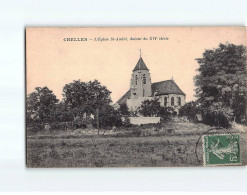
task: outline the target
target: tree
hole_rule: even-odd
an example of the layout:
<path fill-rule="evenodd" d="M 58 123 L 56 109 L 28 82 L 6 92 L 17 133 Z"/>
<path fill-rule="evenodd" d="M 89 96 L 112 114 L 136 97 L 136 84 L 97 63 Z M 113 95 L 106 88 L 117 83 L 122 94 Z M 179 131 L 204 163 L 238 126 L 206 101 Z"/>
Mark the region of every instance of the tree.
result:
<path fill-rule="evenodd" d="M 56 102 L 57 104 L 58 100 L 51 90 L 48 89 L 48 87 L 36 87 L 34 92 L 33 92 L 27 96 L 27 125 L 29 125 L 34 122 L 39 123 L 44 123 L 53 121 L 55 116 L 54 114 L 55 112 Z"/>
<path fill-rule="evenodd" d="M 128 107 L 126 103 L 124 103 L 120 105 L 119 111 L 121 114 L 122 115 L 129 115 L 130 113 Z"/>
<path fill-rule="evenodd" d="M 185 116 L 191 121 L 195 121 L 193 122 L 197 121 L 197 114 L 201 114 L 201 108 L 197 101 L 193 101 L 189 102 L 182 106 L 179 110 L 179 116 Z"/>
<path fill-rule="evenodd" d="M 146 117 L 149 116 L 157 116 L 161 117 L 166 118 L 168 119 L 171 115 L 172 114 L 174 113 L 174 109 L 170 107 L 161 107 L 159 102 L 158 99 L 153 99 L 155 100 L 144 100 L 141 105 L 138 109 L 138 112 L 142 115 Z"/>
<path fill-rule="evenodd" d="M 200 66 L 198 70 L 199 74 L 194 78 L 196 87 L 196 95 L 199 99 L 198 100 L 205 108 L 210 106 L 213 103 L 222 103 L 222 110 L 224 106 L 232 109 L 237 122 L 240 122 L 244 115 L 245 117 L 246 95 L 246 47 L 242 45 L 236 45 L 226 43 L 228 44 L 220 44 L 218 48 L 210 50 L 206 50 L 203 54 L 203 57 L 196 59 Z"/>
<path fill-rule="evenodd" d="M 55 115 L 56 121 L 61 122 L 66 122 L 73 121 L 74 119 L 73 115 L 71 111 L 67 105 L 66 105 L 64 101 L 59 102 L 57 105 L 56 103 L 55 110 Z"/>
<path fill-rule="evenodd" d="M 95 114 L 95 113 L 97 109 L 101 109 L 102 106 L 109 105 L 111 101 L 110 95 L 111 93 L 106 87 L 101 85 L 97 80 L 91 81 L 87 83 L 86 82 L 82 82 L 79 80 L 77 80 L 65 85 L 63 89 L 63 95 L 65 104 L 66 104 L 74 117 L 83 115 L 85 113 L 91 114 Z"/>
<path fill-rule="evenodd" d="M 158 116 L 160 108 L 160 104 L 157 99 L 153 100 L 144 100 L 141 105 L 138 109 L 138 112 L 142 115 L 146 117 L 149 116 Z"/>
<path fill-rule="evenodd" d="M 122 122 L 121 115 L 119 111 L 114 109 L 111 105 L 103 105 L 99 111 L 99 127 L 102 128 L 112 127 L 114 126 L 119 127 L 123 124 Z M 97 121 L 97 118 L 95 118 L 96 119 Z M 96 125 L 96 120 L 95 122 Z"/>
<path fill-rule="evenodd" d="M 220 102 L 214 102 L 208 107 L 201 107 L 201 112 L 203 119 L 203 123 L 204 123 L 211 126 L 223 127 L 227 128 L 231 127 L 232 114 L 232 110 L 230 107 L 222 106 L 222 103 Z"/>

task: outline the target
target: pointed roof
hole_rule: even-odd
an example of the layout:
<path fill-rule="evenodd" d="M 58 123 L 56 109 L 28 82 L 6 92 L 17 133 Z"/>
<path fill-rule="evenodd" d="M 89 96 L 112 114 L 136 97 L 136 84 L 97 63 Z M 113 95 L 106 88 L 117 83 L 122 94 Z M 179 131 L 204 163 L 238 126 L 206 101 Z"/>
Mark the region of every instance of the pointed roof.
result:
<path fill-rule="evenodd" d="M 178 86 L 174 81 L 175 80 L 166 80 L 164 81 L 153 83 L 151 87 L 152 87 L 152 95 L 158 96 L 161 95 L 174 94 L 181 95 L 185 95 L 185 94 Z M 158 93 L 155 93 L 156 92 Z"/>
<path fill-rule="evenodd" d="M 140 58 L 137 63 L 133 71 L 140 70 L 149 70 L 143 60 L 141 56 L 140 57 Z"/>

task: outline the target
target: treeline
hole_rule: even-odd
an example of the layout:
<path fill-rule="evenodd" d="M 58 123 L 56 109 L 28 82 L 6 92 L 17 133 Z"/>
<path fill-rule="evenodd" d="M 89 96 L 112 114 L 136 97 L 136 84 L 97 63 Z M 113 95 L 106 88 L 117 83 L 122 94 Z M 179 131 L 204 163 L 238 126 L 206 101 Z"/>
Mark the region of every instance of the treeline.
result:
<path fill-rule="evenodd" d="M 46 87 L 37 87 L 34 92 L 33 92 L 27 96 L 26 121 L 27 127 L 32 131 L 38 131 L 44 129 L 45 125 L 49 125 L 53 129 L 57 129 L 61 128 L 61 124 L 68 124 L 65 122 L 78 121 L 77 118 L 81 119 L 86 117 L 85 121 L 86 120 L 91 120 L 93 126 L 97 127 L 97 123 L 99 124 L 99 128 L 110 126 L 119 126 L 123 125 L 121 120 L 121 116 L 119 111 L 114 109 L 110 104 L 112 101 L 110 97 L 111 92 L 104 86 L 103 86 L 96 80 L 92 82 L 81 82 L 80 80 L 76 80 L 71 83 L 67 84 L 63 87 L 63 99 L 60 101 L 58 100 L 51 90 Z"/>
<path fill-rule="evenodd" d="M 198 100 L 194 102 L 189 102 L 180 109 L 180 116 L 185 116 L 192 121 L 200 121 L 206 124 L 216 126 L 227 127 L 231 126 L 232 121 L 239 123 L 246 124 L 246 51 L 246 47 L 242 45 L 236 45 L 226 43 L 228 44 L 220 44 L 218 48 L 210 50 L 205 50 L 202 58 L 196 59 L 199 65 L 198 73 L 195 77 L 194 80 L 196 87 L 196 96 Z"/>
<path fill-rule="evenodd" d="M 162 117 L 165 121 L 169 120 L 171 116 L 176 114 L 173 108 L 165 108 L 160 106 L 158 99 L 152 100 L 145 100 L 139 108 L 135 112 L 129 111 L 129 110 L 126 104 L 121 104 L 118 108 L 111 105 L 112 102 L 110 96 L 111 92 L 104 86 L 103 86 L 96 80 L 92 82 L 81 82 L 80 80 L 76 80 L 71 83 L 67 84 L 63 87 L 63 98 L 60 102 L 51 90 L 46 87 L 37 87 L 34 92 L 33 92 L 27 96 L 26 123 L 29 130 L 33 132 L 37 132 L 44 129 L 47 125 L 52 130 L 63 130 L 68 128 L 76 129 L 76 128 L 85 126 L 89 123 L 94 128 L 105 128 L 120 127 L 122 126 L 127 127 L 131 126 L 128 116 L 157 116 Z"/>

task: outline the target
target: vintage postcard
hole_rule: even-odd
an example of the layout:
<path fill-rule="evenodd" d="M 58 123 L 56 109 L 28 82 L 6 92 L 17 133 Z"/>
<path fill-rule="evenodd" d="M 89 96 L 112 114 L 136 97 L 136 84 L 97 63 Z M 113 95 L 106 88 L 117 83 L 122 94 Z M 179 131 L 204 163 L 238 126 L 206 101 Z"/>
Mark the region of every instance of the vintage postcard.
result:
<path fill-rule="evenodd" d="M 129 28 L 125 27 L 107 28 L 26 28 L 26 165 L 31 168 L 42 167 L 179 167 L 204 166 L 243 166 L 247 164 L 246 72 L 246 52 L 247 40 L 246 27 L 143 27 Z"/>

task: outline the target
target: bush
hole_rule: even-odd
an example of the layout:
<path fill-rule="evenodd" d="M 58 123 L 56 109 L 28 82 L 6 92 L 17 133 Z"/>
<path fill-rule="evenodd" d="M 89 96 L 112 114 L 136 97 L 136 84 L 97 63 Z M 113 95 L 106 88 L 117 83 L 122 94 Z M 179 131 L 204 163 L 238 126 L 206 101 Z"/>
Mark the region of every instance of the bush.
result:
<path fill-rule="evenodd" d="M 122 104 L 121 103 L 119 110 L 119 111 L 121 114 L 122 115 L 129 115 L 130 113 L 128 107 L 126 103 Z"/>
<path fill-rule="evenodd" d="M 179 116 L 182 117 L 187 117 L 188 120 L 195 122 L 199 122 L 197 115 L 201 115 L 202 117 L 202 123 L 212 126 L 222 127 L 227 128 L 231 127 L 231 122 L 233 118 L 233 110 L 228 107 L 224 107 L 222 103 L 220 102 L 210 103 L 212 104 L 208 106 L 205 104 L 201 105 L 197 102 L 192 101 L 186 104 L 182 107 L 180 108 L 179 112 Z"/>
<path fill-rule="evenodd" d="M 138 116 L 138 112 L 136 111 L 130 111 L 130 112 L 129 116 L 136 117 Z"/>
<path fill-rule="evenodd" d="M 157 116 L 159 115 L 160 107 L 160 102 L 159 104 L 158 100 L 144 100 L 141 105 L 138 109 L 138 111 L 141 115 L 145 117 L 150 116 Z"/>
<path fill-rule="evenodd" d="M 62 129 L 62 125 L 61 122 L 55 121 L 50 124 L 51 130 L 58 130 Z"/>
<path fill-rule="evenodd" d="M 231 127 L 231 124 L 233 113 L 232 109 L 228 108 L 230 107 L 224 107 L 223 108 L 222 103 L 213 103 L 211 106 L 202 108 L 202 111 L 203 123 L 208 124 L 206 125 L 221 127 L 227 128 Z"/>
<path fill-rule="evenodd" d="M 161 118 L 165 120 L 162 121 L 166 121 L 170 120 L 170 119 L 172 115 L 176 115 L 176 113 L 172 107 L 160 107 L 159 110 L 158 116 L 163 117 Z"/>
<path fill-rule="evenodd" d="M 128 127 L 127 128 L 132 126 L 132 123 L 131 125 L 129 117 L 123 117 L 122 120 L 122 124 L 124 127 Z"/>
<path fill-rule="evenodd" d="M 44 129 L 44 124 L 40 122 L 34 122 L 30 123 L 27 123 L 27 130 L 33 133 L 35 133 L 39 132 L 39 131 Z"/>
<path fill-rule="evenodd" d="M 185 116 L 190 121 L 196 122 L 198 121 L 197 118 L 197 114 L 199 114 L 201 109 L 198 103 L 193 101 L 188 103 L 187 103 L 179 109 L 179 116 L 183 117 Z"/>
<path fill-rule="evenodd" d="M 104 106 L 104 108 L 99 111 L 99 127 L 102 128 L 106 128 L 115 126 L 118 127 L 122 126 L 123 123 L 122 122 L 121 116 L 118 110 L 115 110 L 112 106 L 108 105 L 109 106 Z M 97 120 L 97 116 L 95 117 L 94 126 L 96 126 Z"/>
<path fill-rule="evenodd" d="M 176 115 L 176 113 L 172 107 L 162 107 L 160 106 L 160 102 L 158 102 L 158 99 L 154 99 L 156 100 L 145 100 L 143 101 L 141 106 L 138 109 L 139 113 L 145 117 L 150 116 L 161 117 L 167 120 L 173 115 Z"/>

